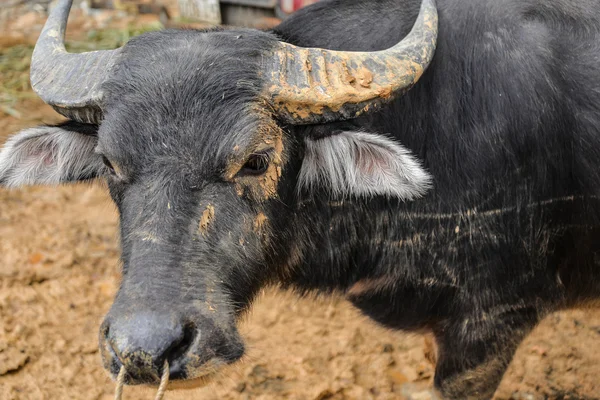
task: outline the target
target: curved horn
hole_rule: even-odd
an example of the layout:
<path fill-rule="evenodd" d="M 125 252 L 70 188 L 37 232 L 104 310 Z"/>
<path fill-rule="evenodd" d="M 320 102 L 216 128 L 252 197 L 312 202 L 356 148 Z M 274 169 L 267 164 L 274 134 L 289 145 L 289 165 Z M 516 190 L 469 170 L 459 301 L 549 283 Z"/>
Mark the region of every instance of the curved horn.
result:
<path fill-rule="evenodd" d="M 285 121 L 292 124 L 304 124 L 323 123 L 354 118 L 367 111 L 375 109 L 407 92 L 418 80 L 433 58 L 437 40 L 438 18 L 435 0 L 423 0 L 419 15 L 410 33 L 399 43 L 387 50 L 372 52 L 358 52 L 336 51 L 314 48 L 301 48 L 281 42 L 266 66 L 267 93 L 280 117 Z"/>
<path fill-rule="evenodd" d="M 120 50 L 96 51 L 78 54 L 68 53 L 65 48 L 64 41 L 66 26 L 72 0 L 61 0 L 52 10 L 37 42 L 32 56 L 30 76 L 32 87 L 42 100 L 53 107 L 60 114 L 77 121 L 87 123 L 99 123 L 102 116 L 101 110 L 102 96 L 101 84 L 106 80 Z"/>

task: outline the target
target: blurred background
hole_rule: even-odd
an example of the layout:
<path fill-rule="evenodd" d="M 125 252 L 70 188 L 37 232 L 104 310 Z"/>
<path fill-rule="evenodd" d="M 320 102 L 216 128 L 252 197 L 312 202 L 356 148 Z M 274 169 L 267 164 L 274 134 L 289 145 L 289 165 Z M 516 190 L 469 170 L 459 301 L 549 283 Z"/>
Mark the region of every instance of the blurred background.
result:
<path fill-rule="evenodd" d="M 0 189 L 0 399 L 112 399 L 114 385 L 101 366 L 97 339 L 99 323 L 109 308 L 119 282 L 117 214 L 101 182 L 55 188 L 37 187 L 11 191 Z M 249 351 L 243 362 L 224 371 L 223 375 L 207 388 L 167 393 L 167 399 L 309 399 L 403 399 L 410 390 L 413 400 L 430 398 L 423 391 L 432 384 L 433 367 L 427 360 L 423 336 L 387 331 L 366 320 L 341 299 L 300 299 L 291 294 L 270 290 L 263 293 L 241 327 Z M 66 35 L 71 52 L 119 47 L 134 35 L 166 27 L 204 28 L 220 24 L 267 28 L 314 0 L 75 0 Z M 600 361 L 600 311 L 579 311 L 556 313 L 547 318 L 520 347 L 495 399 L 600 399 L 598 372 Z M 29 85 L 29 64 L 33 47 L 53 2 L 48 0 L 0 0 L 0 145 L 17 130 L 42 123 L 56 123 L 62 118 L 35 96 Z M 141 388 L 125 388 L 124 399 L 152 399 L 155 391 Z"/>

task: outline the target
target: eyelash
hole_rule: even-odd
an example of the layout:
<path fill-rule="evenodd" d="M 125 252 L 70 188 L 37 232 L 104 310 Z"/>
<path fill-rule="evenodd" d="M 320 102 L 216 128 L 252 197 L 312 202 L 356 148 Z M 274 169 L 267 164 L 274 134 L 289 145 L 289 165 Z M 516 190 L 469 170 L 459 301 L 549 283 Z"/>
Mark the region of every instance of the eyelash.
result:
<path fill-rule="evenodd" d="M 258 175 L 262 174 L 267 171 L 271 161 L 271 154 L 273 150 L 271 149 L 268 150 L 251 154 L 249 158 L 246 162 L 241 171 L 245 174 L 254 175 Z"/>

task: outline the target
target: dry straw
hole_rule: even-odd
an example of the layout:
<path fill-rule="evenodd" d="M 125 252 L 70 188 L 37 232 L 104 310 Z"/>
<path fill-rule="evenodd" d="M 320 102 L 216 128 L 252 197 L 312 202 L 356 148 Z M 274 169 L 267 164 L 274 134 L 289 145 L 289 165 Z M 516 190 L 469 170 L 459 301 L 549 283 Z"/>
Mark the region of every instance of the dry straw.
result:
<path fill-rule="evenodd" d="M 160 384 L 156 395 L 154 400 L 163 400 L 169 381 L 169 366 L 168 361 L 165 360 L 163 367 L 163 372 L 161 378 Z M 126 372 L 125 366 L 122 366 L 118 375 L 117 378 L 114 400 L 122 400 L 123 389 Z"/>

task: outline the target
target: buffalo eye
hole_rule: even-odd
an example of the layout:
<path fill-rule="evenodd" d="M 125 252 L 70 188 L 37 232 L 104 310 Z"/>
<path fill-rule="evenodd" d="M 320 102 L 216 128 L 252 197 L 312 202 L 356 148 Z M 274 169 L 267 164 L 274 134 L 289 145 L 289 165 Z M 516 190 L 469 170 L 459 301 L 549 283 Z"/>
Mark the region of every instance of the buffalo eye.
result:
<path fill-rule="evenodd" d="M 262 174 L 266 172 L 269 166 L 271 159 L 271 154 L 273 150 L 270 150 L 252 153 L 240 171 L 244 174 L 251 175 L 258 175 Z"/>
<path fill-rule="evenodd" d="M 102 160 L 104 165 L 106 166 L 109 171 L 111 175 L 116 175 L 116 172 L 111 162 L 104 156 L 102 156 Z"/>

